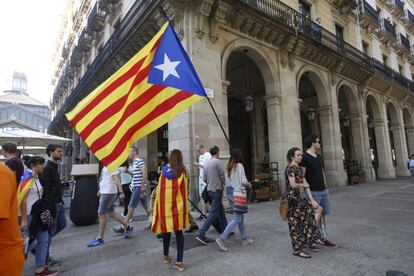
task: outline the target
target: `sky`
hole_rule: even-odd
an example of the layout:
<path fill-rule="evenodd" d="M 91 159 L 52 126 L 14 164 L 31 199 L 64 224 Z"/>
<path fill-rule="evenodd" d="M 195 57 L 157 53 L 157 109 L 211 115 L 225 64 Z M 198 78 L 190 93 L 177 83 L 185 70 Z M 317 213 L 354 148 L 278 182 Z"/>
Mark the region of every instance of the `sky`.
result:
<path fill-rule="evenodd" d="M 40 1 L 26 0 L 14 0 L 10 1 L 2 1 L 0 12 L 0 95 L 4 90 L 12 88 L 6 84 L 15 70 L 25 73 L 27 77 L 27 91 L 31 97 L 48 105 L 53 94 L 53 88 L 51 85 L 52 74 L 54 70 L 52 58 L 53 50 L 57 37 L 60 24 L 63 17 L 66 0 L 44 0 Z"/>

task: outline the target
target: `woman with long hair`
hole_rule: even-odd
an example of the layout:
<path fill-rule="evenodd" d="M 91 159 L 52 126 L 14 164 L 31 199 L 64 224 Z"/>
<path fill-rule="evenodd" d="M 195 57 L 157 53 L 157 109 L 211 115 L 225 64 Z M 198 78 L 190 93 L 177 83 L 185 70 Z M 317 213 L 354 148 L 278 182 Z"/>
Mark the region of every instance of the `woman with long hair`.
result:
<path fill-rule="evenodd" d="M 320 251 L 317 245 L 317 241 L 319 237 L 317 222 L 315 218 L 315 209 L 320 214 L 322 209 L 313 198 L 310 192 L 309 185 L 303 175 L 302 169 L 299 166 L 302 159 L 302 153 L 300 149 L 295 146 L 288 151 L 287 155 L 288 165 L 285 171 L 286 183 L 286 192 L 284 196 L 288 202 L 288 222 L 293 251 L 293 255 L 304 258 L 308 258 L 312 257 L 308 253 L 304 252 L 304 246 L 309 245 L 310 250 L 314 252 Z M 301 196 L 300 188 L 303 188 L 308 195 L 309 201 Z"/>
<path fill-rule="evenodd" d="M 23 175 L 19 186 L 18 199 L 18 203 L 21 214 L 21 230 L 29 232 L 31 239 L 29 249 L 35 249 L 36 276 L 56 275 L 58 272 L 53 270 L 49 270 L 46 265 L 47 261 L 49 238 L 49 231 L 51 224 L 53 215 L 49 213 L 50 221 L 44 217 L 41 219 L 50 222 L 49 229 L 42 229 L 41 223 L 36 215 L 32 211 L 32 207 L 35 208 L 36 203 L 42 200 L 43 188 L 39 180 L 39 174 L 43 172 L 45 159 L 41 157 L 35 156 L 29 159 L 25 162 L 27 167 Z"/>
<path fill-rule="evenodd" d="M 229 223 L 224 231 L 216 241 L 219 247 L 223 251 L 228 251 L 223 242 L 228 238 L 228 236 L 233 230 L 237 225 L 239 228 L 242 247 L 252 243 L 254 240 L 247 238 L 245 231 L 244 220 L 244 214 L 247 213 L 247 196 L 246 189 L 251 188 L 251 184 L 249 182 L 246 177 L 244 168 L 242 164 L 243 158 L 241 150 L 236 148 L 231 151 L 231 156 L 226 169 L 225 178 L 227 187 L 231 187 L 232 193 L 232 205 L 234 216 L 231 222 Z"/>
<path fill-rule="evenodd" d="M 188 178 L 181 151 L 176 148 L 170 152 L 169 162 L 162 170 L 158 184 L 154 206 L 154 214 L 152 224 L 152 231 L 157 234 L 162 234 L 163 240 L 163 263 L 170 263 L 169 252 L 169 248 L 171 237 L 171 232 L 175 232 L 177 247 L 177 256 L 176 261 L 173 267 L 180 271 L 184 270 L 183 260 L 184 246 L 184 238 L 182 230 L 190 226 L 189 222 L 188 197 L 187 186 Z"/>

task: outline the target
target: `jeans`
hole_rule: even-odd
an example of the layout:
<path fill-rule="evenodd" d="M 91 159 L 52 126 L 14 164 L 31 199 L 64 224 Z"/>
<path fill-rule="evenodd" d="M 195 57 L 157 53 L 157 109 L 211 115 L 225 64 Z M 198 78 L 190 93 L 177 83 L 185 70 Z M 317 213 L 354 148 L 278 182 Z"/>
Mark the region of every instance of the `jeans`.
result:
<path fill-rule="evenodd" d="M 326 189 L 323 191 L 313 191 L 311 192 L 314 199 L 323 209 L 323 215 L 328 215 L 330 211 L 329 191 Z M 327 239 L 327 236 L 326 227 L 323 221 L 323 219 L 321 219 L 318 227 L 320 235 L 320 238 L 323 240 Z M 304 197 L 307 199 L 307 195 L 305 193 Z"/>
<path fill-rule="evenodd" d="M 29 246 L 28 250 L 34 250 L 35 254 L 36 269 L 37 268 L 44 267 L 46 264 L 48 256 L 49 236 L 49 231 L 41 231 L 40 228 L 36 235 L 35 240 Z M 28 215 L 28 224 L 30 225 L 32 219 L 32 215 Z"/>
<path fill-rule="evenodd" d="M 126 216 L 128 212 L 128 208 L 131 198 L 132 193 L 129 187 L 130 183 L 126 183 L 128 184 L 122 184 L 122 189 L 124 193 L 125 197 L 124 200 L 124 208 L 123 215 Z"/>
<path fill-rule="evenodd" d="M 411 175 L 412 176 L 414 177 L 414 167 L 411 167 L 409 168 Z"/>
<path fill-rule="evenodd" d="M 176 261 L 178 262 L 182 262 L 183 260 L 184 246 L 184 236 L 182 230 L 175 232 L 177 247 L 177 256 Z M 164 233 L 162 234 L 163 240 L 163 252 L 164 256 L 168 256 L 169 254 L 169 247 L 171 238 L 171 234 L 169 231 L 168 233 Z"/>
<path fill-rule="evenodd" d="M 220 239 L 224 241 L 225 240 L 227 239 L 229 234 L 233 231 L 236 226 L 238 225 L 240 234 L 241 241 L 247 239 L 245 232 L 244 219 L 244 213 L 234 212 L 234 216 L 232 220 L 227 226 L 224 231 L 220 236 Z"/>
<path fill-rule="evenodd" d="M 199 231 L 199 235 L 203 237 L 205 237 L 206 233 L 210 227 L 213 221 L 217 218 L 219 219 L 220 225 L 222 229 L 225 229 L 227 225 L 227 221 L 226 221 L 222 199 L 223 192 L 222 190 L 218 190 L 214 192 L 209 191 L 208 193 L 211 199 L 212 199 L 211 210 L 206 220 L 201 227 Z"/>
<path fill-rule="evenodd" d="M 52 240 L 53 237 L 55 236 L 65 228 L 67 224 L 66 219 L 64 205 L 63 203 L 56 203 L 56 217 L 49 231 L 49 239 L 47 251 L 47 260 L 50 256 L 50 247 Z"/>

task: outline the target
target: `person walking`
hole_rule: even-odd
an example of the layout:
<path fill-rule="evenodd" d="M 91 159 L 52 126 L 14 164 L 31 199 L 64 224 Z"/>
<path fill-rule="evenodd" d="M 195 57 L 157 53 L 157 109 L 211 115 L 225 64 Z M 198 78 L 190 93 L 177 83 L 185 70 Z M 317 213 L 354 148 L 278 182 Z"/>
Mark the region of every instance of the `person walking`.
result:
<path fill-rule="evenodd" d="M 0 243 L 0 275 L 19 276 L 23 274 L 24 259 L 23 250 L 23 240 L 20 233 L 17 217 L 18 215 L 18 211 L 16 183 L 16 175 L 4 164 L 0 163 Z"/>
<path fill-rule="evenodd" d="M 200 202 L 201 212 L 206 215 L 207 207 L 206 209 L 206 204 L 202 198 L 202 193 L 205 188 L 207 184 L 204 180 L 204 167 L 206 164 L 211 158 L 211 154 L 205 150 L 204 145 L 199 143 L 196 147 L 196 151 L 198 155 L 198 162 L 194 162 L 194 166 L 199 169 L 199 192 Z M 203 216 L 200 213 L 200 216 L 195 219 L 199 220 L 203 220 Z"/>
<path fill-rule="evenodd" d="M 120 177 L 121 184 L 123 193 L 124 193 L 124 197 L 123 202 L 124 200 L 124 210 L 121 214 L 125 219 L 128 213 L 128 208 L 131 198 L 132 193 L 130 187 L 132 181 L 132 177 L 130 173 L 129 172 L 129 166 L 130 168 L 128 161 L 125 161 L 122 165 L 122 166 L 117 169 L 118 173 Z"/>
<path fill-rule="evenodd" d="M 412 154 L 407 163 L 407 166 L 411 174 L 411 176 L 413 176 L 414 178 L 414 154 Z"/>
<path fill-rule="evenodd" d="M 299 165 L 302 159 L 302 153 L 300 149 L 295 146 L 288 151 L 287 155 L 288 165 L 285 171 L 286 185 L 286 192 L 283 197 L 288 201 L 288 221 L 289 229 L 293 250 L 293 255 L 304 258 L 310 258 L 311 256 L 304 251 L 304 246 L 309 245 L 310 250 L 317 253 L 319 250 L 317 243 L 319 236 L 318 226 L 316 221 L 314 208 L 318 206 L 312 197 L 309 189 L 309 185 L 304 177 L 301 169 Z M 301 196 L 300 188 L 304 188 L 310 197 L 310 202 Z"/>
<path fill-rule="evenodd" d="M 311 193 L 316 202 L 321 206 L 323 210 L 321 223 L 319 223 L 319 231 L 321 236 L 320 243 L 325 246 L 332 248 L 336 248 L 339 246 L 327 239 L 327 233 L 326 226 L 327 220 L 326 216 L 330 213 L 330 203 L 329 192 L 327 188 L 323 161 L 322 157 L 318 153 L 321 148 L 320 138 L 316 135 L 310 133 L 305 139 L 304 143 L 307 150 L 303 155 L 302 161 L 300 165 L 302 168 L 304 176 L 309 184 Z"/>
<path fill-rule="evenodd" d="M 51 144 L 46 147 L 46 152 L 48 159 L 45 164 L 43 172 L 39 174 L 39 178 L 44 190 L 43 194 L 43 198 L 47 200 L 56 207 L 56 217 L 54 218 L 54 222 L 50 230 L 49 236 L 48 253 L 48 257 L 47 261 L 49 266 L 61 265 L 61 261 L 57 259 L 52 257 L 50 253 L 50 248 L 52 241 L 53 237 L 55 236 L 65 228 L 67 224 L 66 219 L 64 202 L 62 197 L 63 193 L 63 187 L 58 170 L 58 162 L 62 159 L 63 153 L 63 148 L 59 145 L 55 144 Z"/>
<path fill-rule="evenodd" d="M 120 178 L 119 174 L 117 170 L 113 173 L 110 172 L 107 167 L 103 167 L 101 174 L 101 179 L 99 184 L 99 188 L 98 195 L 100 197 L 99 202 L 98 212 L 99 222 L 99 234 L 93 240 L 89 242 L 88 247 L 93 247 L 101 245 L 104 243 L 104 235 L 106 228 L 108 216 L 115 220 L 124 226 L 124 237 L 127 238 L 133 228 L 126 223 L 119 214 L 114 211 L 115 206 L 115 202 L 118 196 L 119 191 L 119 196 L 122 200 L 124 198 L 124 194 L 120 182 Z"/>
<path fill-rule="evenodd" d="M 182 230 L 189 226 L 188 193 L 187 188 L 188 178 L 186 170 L 184 166 L 181 150 L 175 149 L 170 152 L 169 163 L 163 169 L 161 173 L 156 195 L 154 206 L 154 214 L 152 224 L 152 231 L 157 234 L 162 234 L 163 244 L 163 257 L 162 259 L 164 263 L 170 263 L 169 253 L 169 249 L 171 237 L 171 232 L 175 232 L 177 247 L 177 257 L 173 267 L 182 272 L 185 268 L 183 263 L 184 243 L 184 236 Z"/>
<path fill-rule="evenodd" d="M 242 164 L 243 160 L 242 153 L 240 149 L 236 148 L 231 151 L 231 156 L 227 166 L 225 176 L 226 186 L 231 187 L 233 192 L 232 197 L 232 205 L 234 216 L 231 222 L 227 226 L 221 235 L 216 240 L 216 242 L 222 251 L 228 251 L 223 242 L 228 238 L 228 236 L 237 225 L 240 233 L 241 245 L 244 246 L 253 243 L 253 239 L 247 238 L 245 231 L 244 220 L 244 214 L 247 213 L 248 206 L 247 205 L 247 195 L 246 188 L 250 189 L 251 185 L 248 181 L 246 177 L 244 168 Z"/>
<path fill-rule="evenodd" d="M 223 191 L 225 180 L 224 178 L 225 174 L 224 170 L 219 159 L 219 149 L 217 146 L 213 146 L 210 150 L 212 157 L 206 164 L 204 167 L 204 174 L 203 178 L 207 185 L 207 189 L 208 195 L 212 200 L 211 206 L 211 210 L 209 214 L 200 229 L 198 234 L 195 238 L 202 244 L 206 245 L 210 242 L 206 237 L 206 233 L 215 219 L 218 218 L 220 226 L 222 230 L 226 228 L 227 223 L 224 211 L 224 207 L 222 201 Z"/>
<path fill-rule="evenodd" d="M 44 190 L 38 176 L 42 172 L 45 161 L 42 157 L 34 156 L 29 159 L 26 164 L 28 168 L 22 177 L 19 187 L 18 202 L 21 215 L 21 229 L 24 231 L 28 231 L 31 238 L 29 242 L 29 248 L 34 250 L 36 266 L 36 276 L 51 276 L 56 275 L 59 271 L 51 270 L 47 267 L 47 262 L 49 242 L 50 229 L 53 223 L 53 213 L 57 210 L 43 209 L 39 214 L 38 207 L 45 204 L 42 200 L 46 201 L 49 207 L 54 208 L 53 204 L 41 198 L 42 197 Z"/>
<path fill-rule="evenodd" d="M 2 145 L 3 155 L 6 157 L 5 166 L 6 164 L 15 175 L 16 181 L 16 188 L 19 183 L 23 174 L 24 170 L 24 167 L 20 157 L 17 156 L 17 147 L 15 144 L 11 143 L 6 143 Z"/>

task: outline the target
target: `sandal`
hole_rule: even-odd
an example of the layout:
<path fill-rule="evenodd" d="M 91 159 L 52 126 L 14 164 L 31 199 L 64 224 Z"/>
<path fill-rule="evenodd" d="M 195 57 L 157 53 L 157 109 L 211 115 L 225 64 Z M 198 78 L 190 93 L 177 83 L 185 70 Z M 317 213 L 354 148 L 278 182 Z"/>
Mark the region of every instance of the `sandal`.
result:
<path fill-rule="evenodd" d="M 305 253 L 302 251 L 296 251 L 298 252 L 293 252 L 293 256 L 294 255 L 298 257 L 305 258 L 311 258 L 311 257 L 310 255 Z"/>

